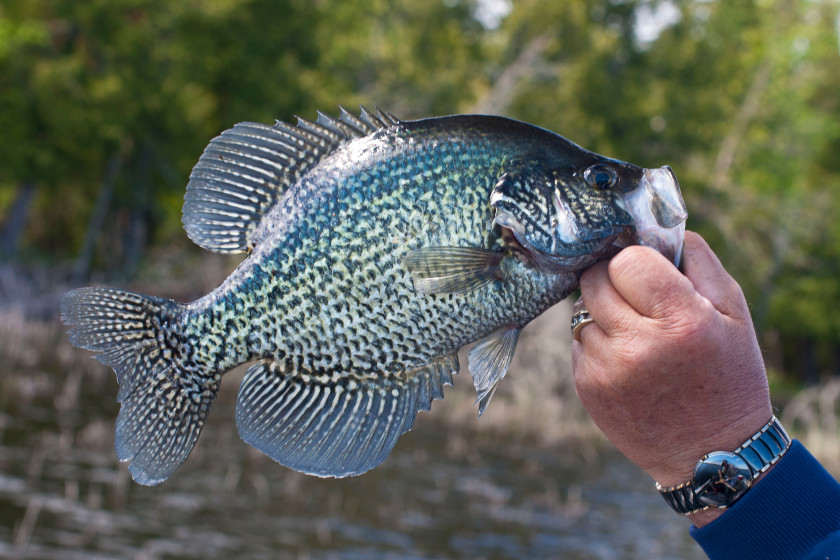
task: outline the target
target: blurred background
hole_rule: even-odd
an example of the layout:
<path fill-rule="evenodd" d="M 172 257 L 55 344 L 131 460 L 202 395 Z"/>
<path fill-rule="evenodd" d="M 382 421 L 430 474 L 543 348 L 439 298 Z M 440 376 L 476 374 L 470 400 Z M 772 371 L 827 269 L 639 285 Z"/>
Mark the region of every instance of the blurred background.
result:
<path fill-rule="evenodd" d="M 242 120 L 269 122 L 364 105 L 381 107 L 404 119 L 465 112 L 502 114 L 554 130 L 589 149 L 647 167 L 673 166 L 690 211 L 688 227 L 703 234 L 744 289 L 764 348 L 777 416 L 837 475 L 840 471 L 840 214 L 840 3 L 836 0 L 522 0 L 85 0 L 0 0 L 0 558 L 702 558 L 686 531 L 688 523 L 667 510 L 644 474 L 621 458 L 598 433 L 575 398 L 569 366 L 568 306 L 561 303 L 526 329 L 510 373 L 479 423 L 468 373 L 401 440 L 387 463 L 360 478 L 336 481 L 306 477 L 279 467 L 237 439 L 233 417 L 238 372 L 227 377 L 207 428 L 187 463 L 163 486 L 149 489 L 132 484 L 112 449 L 117 385 L 112 372 L 68 345 L 57 320 L 61 292 L 81 284 L 104 283 L 188 301 L 214 288 L 240 260 L 204 252 L 189 242 L 180 225 L 180 210 L 190 169 L 212 137 Z"/>

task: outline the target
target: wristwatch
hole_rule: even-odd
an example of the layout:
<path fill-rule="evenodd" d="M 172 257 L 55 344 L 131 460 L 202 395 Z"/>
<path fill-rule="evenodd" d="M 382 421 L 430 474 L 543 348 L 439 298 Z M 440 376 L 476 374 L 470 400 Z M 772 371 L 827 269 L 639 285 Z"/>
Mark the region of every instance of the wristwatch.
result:
<path fill-rule="evenodd" d="M 765 472 L 783 456 L 790 446 L 791 440 L 778 420 L 774 417 L 757 433 L 732 452 L 716 451 L 703 456 L 696 465 L 692 479 L 676 486 L 664 487 L 656 482 L 656 488 L 672 508 L 682 515 L 689 515 L 709 509 L 724 509 L 731 506 L 747 492 L 754 481 L 761 473 Z"/>

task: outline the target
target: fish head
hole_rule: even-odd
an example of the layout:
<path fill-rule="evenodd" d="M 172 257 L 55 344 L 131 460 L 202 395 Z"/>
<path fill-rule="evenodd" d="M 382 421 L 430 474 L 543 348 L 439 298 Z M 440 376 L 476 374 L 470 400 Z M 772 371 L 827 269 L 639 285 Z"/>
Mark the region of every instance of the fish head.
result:
<path fill-rule="evenodd" d="M 542 169 L 538 166 L 504 173 L 491 193 L 490 204 L 495 210 L 495 222 L 535 267 L 550 272 L 571 272 L 581 270 L 599 260 L 610 257 L 627 245 L 635 244 L 651 246 L 677 265 L 681 257 L 687 212 L 676 177 L 670 168 L 646 169 L 627 163 L 599 157 L 575 168 Z"/>

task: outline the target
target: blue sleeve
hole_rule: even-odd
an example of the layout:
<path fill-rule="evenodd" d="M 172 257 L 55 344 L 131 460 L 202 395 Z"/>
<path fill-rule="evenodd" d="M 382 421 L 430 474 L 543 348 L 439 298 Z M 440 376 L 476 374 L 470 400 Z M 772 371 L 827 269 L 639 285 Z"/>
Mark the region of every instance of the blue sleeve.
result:
<path fill-rule="evenodd" d="M 691 527 L 691 535 L 699 543 L 711 560 L 805 559 L 810 560 L 840 559 L 840 485 L 798 441 L 794 440 L 789 450 L 774 468 L 752 489 L 729 510 L 711 523 L 701 528 Z"/>

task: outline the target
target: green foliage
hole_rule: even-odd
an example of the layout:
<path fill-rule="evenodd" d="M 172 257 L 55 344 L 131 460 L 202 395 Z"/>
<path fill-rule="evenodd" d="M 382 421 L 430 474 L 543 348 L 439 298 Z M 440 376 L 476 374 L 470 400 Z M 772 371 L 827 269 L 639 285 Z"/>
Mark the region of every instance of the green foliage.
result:
<path fill-rule="evenodd" d="M 11 209 L 19 184 L 36 183 L 38 191 L 22 243 L 28 254 L 72 258 L 79 253 L 91 226 L 99 232 L 97 266 L 118 269 L 137 259 L 137 248 L 181 240 L 180 206 L 189 171 L 211 137 L 241 120 L 269 121 L 359 104 L 378 105 L 404 118 L 468 111 L 472 107 L 516 117 L 556 130 L 590 149 L 647 166 L 672 165 L 680 178 L 691 215 L 689 226 L 704 233 L 747 292 L 759 328 L 830 343 L 840 343 L 840 314 L 816 317 L 822 308 L 840 309 L 838 270 L 840 259 L 840 96 L 839 5 L 829 0 L 573 0 L 523 0 L 515 3 L 497 30 L 483 27 L 476 15 L 486 2 L 465 0 L 201 0 L 15 0 L 0 7 L 0 213 Z M 641 40 L 639 18 L 672 14 L 653 40 Z M 119 163 L 115 181 L 109 186 L 106 170 L 111 161 Z M 94 219 L 98 205 L 106 210 L 100 226 Z"/>

